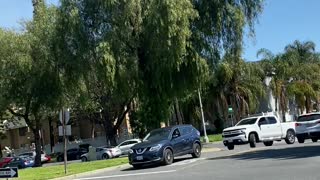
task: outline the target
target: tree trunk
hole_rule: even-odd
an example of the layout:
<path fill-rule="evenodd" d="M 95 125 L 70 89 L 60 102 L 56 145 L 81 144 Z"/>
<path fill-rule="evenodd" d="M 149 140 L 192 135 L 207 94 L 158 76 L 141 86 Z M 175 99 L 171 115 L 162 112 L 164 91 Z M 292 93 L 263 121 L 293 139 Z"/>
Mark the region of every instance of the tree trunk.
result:
<path fill-rule="evenodd" d="M 91 124 L 91 138 L 94 139 L 95 137 L 95 121 L 94 116 L 93 118 L 90 114 L 89 116 Z"/>
<path fill-rule="evenodd" d="M 181 114 L 179 109 L 179 105 L 178 100 L 179 99 L 175 98 L 174 103 L 174 107 L 176 119 L 178 125 L 181 124 L 183 124 Z"/>
<path fill-rule="evenodd" d="M 111 123 L 111 118 L 109 114 L 106 110 L 103 110 L 103 115 L 104 121 L 103 121 L 105 132 L 107 143 L 107 144 L 111 146 L 115 146 L 117 145 L 116 138 L 116 133 L 118 133 L 114 130 L 114 126 L 112 122 Z"/>
<path fill-rule="evenodd" d="M 285 112 L 286 111 L 282 110 L 282 118 L 283 122 L 286 122 L 286 119 Z"/>
<path fill-rule="evenodd" d="M 42 165 L 41 160 L 41 145 L 40 128 L 40 123 L 39 119 L 36 119 L 35 122 L 36 125 L 34 129 L 33 130 L 34 137 L 35 143 L 35 147 L 36 147 L 35 151 L 36 153 L 35 162 L 34 166 L 36 167 L 40 167 Z"/>

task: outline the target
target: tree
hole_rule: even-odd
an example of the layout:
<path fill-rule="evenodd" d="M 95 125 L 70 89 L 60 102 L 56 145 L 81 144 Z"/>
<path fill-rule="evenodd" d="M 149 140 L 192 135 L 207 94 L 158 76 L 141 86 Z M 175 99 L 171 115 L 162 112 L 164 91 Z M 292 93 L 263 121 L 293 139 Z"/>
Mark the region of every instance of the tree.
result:
<path fill-rule="evenodd" d="M 274 74 L 273 73 L 272 87 L 276 101 L 276 108 L 279 106 L 283 116 L 283 120 L 285 120 L 285 113 L 288 109 L 288 104 L 289 100 L 293 101 L 297 104 L 299 109 L 299 113 L 303 113 L 304 109 L 309 113 L 312 109 L 312 100 L 318 103 L 319 97 L 319 74 L 320 76 L 319 67 L 319 59 L 315 52 L 315 44 L 312 42 L 301 42 L 296 40 L 293 44 L 290 44 L 285 47 L 284 53 L 276 55 L 273 55 L 270 51 L 263 49 L 258 52 L 258 55 L 263 55 L 263 59 L 261 64 L 267 74 L 271 70 Z"/>
<path fill-rule="evenodd" d="M 74 69 L 74 73 L 79 75 L 75 81 L 81 86 L 80 98 L 86 103 L 92 104 L 92 108 L 101 113 L 102 119 L 108 143 L 112 145 L 116 145 L 116 133 L 127 114 L 131 109 L 131 104 L 136 93 L 137 76 L 136 45 L 136 39 L 138 38 L 140 18 L 140 6 L 139 1 L 120 1 L 116 2 L 106 1 L 92 1 L 74 0 L 72 1 L 62 1 L 60 9 L 60 26 L 59 31 L 63 35 L 60 41 L 62 49 L 65 49 L 66 58 L 71 62 L 68 63 L 77 65 Z"/>
<path fill-rule="evenodd" d="M 209 90 L 210 94 L 208 95 L 215 105 L 214 106 L 217 111 L 217 113 L 222 115 L 226 121 L 228 118 L 228 108 L 230 104 L 233 109 L 234 116 L 236 121 L 239 121 L 241 117 L 251 113 L 255 113 L 258 106 L 260 98 L 264 96 L 265 90 L 263 83 L 263 72 L 259 65 L 255 63 L 247 63 L 242 60 L 241 62 L 235 63 L 232 56 L 226 56 L 222 62 L 218 64 L 217 68 L 213 77 L 212 83 Z"/>
<path fill-rule="evenodd" d="M 42 125 L 42 121 L 50 111 L 58 107 L 61 101 L 62 87 L 59 71 L 55 63 L 55 56 L 52 52 L 53 47 L 51 42 L 55 36 L 55 31 L 56 9 L 53 7 L 47 7 L 43 0 L 33 0 L 34 10 L 33 21 L 26 23 L 26 28 L 24 32 L 1 31 L 0 40 L 2 45 L 1 49 L 2 77 L 1 93 L 2 99 L 1 104 L 13 115 L 24 119 L 34 134 L 36 150 L 35 166 L 41 166 L 41 141 L 39 131 Z"/>

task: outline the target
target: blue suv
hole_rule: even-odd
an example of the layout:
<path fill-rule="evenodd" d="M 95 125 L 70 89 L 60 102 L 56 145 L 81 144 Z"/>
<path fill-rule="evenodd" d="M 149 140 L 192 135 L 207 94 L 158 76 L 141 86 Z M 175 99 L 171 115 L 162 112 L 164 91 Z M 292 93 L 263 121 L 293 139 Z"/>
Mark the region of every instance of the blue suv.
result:
<path fill-rule="evenodd" d="M 173 161 L 174 157 L 190 154 L 195 158 L 199 158 L 201 155 L 201 150 L 202 146 L 200 140 L 200 132 L 191 125 L 177 125 L 153 130 L 144 138 L 142 142 L 135 145 L 130 149 L 129 154 L 129 163 L 135 168 L 141 168 L 142 165 L 146 164 L 161 163 L 165 165 L 168 165 L 174 162 Z"/>

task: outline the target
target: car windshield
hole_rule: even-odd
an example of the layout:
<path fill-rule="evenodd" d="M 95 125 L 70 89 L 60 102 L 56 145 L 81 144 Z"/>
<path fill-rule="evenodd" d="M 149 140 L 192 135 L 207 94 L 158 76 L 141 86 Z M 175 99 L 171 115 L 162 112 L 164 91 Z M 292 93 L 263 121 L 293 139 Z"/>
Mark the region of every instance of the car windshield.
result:
<path fill-rule="evenodd" d="M 236 125 L 236 126 L 243 125 L 250 125 L 254 124 L 257 120 L 257 118 L 249 118 L 251 119 L 246 119 L 242 120 L 237 124 Z"/>
<path fill-rule="evenodd" d="M 171 129 L 169 128 L 160 128 L 162 129 L 157 129 L 150 132 L 143 140 L 144 141 L 156 141 L 161 140 L 168 139 L 169 135 L 171 131 Z"/>
<path fill-rule="evenodd" d="M 316 120 L 320 120 L 320 114 L 313 114 L 311 115 L 305 115 L 298 117 L 297 121 L 299 122 L 303 122 Z"/>

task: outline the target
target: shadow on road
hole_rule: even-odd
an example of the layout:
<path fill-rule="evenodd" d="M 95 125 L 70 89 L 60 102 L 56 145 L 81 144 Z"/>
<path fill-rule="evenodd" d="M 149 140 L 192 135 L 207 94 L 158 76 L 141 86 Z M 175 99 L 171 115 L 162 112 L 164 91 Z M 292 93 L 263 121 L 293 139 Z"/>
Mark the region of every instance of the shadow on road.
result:
<path fill-rule="evenodd" d="M 160 163 L 156 164 L 145 165 L 140 169 L 136 169 L 132 167 L 120 170 L 123 171 L 134 171 L 144 169 L 150 169 L 159 167 L 164 166 Z M 194 159 L 191 157 L 183 157 L 179 158 L 175 158 L 174 160 L 174 163 L 176 163 L 191 159 Z"/>
<path fill-rule="evenodd" d="M 210 160 L 225 159 L 246 160 L 251 160 L 272 159 L 276 159 L 280 160 L 295 159 L 306 158 L 320 156 L 320 146 L 307 146 L 303 147 L 292 147 L 281 149 L 271 149 L 248 152 L 240 154 L 237 155 L 213 158 L 209 159 Z"/>

